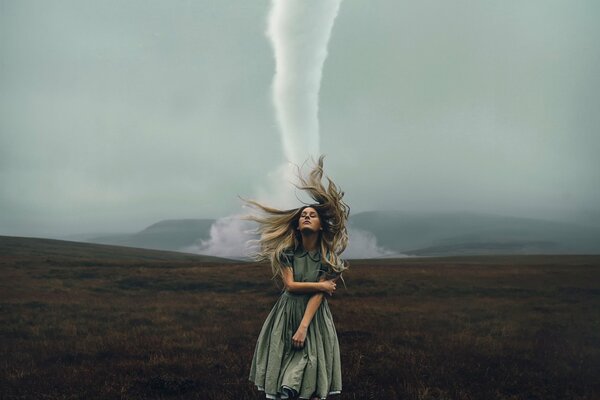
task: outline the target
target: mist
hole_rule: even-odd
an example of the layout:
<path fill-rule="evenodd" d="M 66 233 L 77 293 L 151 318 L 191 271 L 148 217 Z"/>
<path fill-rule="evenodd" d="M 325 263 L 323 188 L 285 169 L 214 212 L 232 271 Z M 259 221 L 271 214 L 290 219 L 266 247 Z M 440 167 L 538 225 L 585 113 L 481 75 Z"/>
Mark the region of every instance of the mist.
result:
<path fill-rule="evenodd" d="M 221 218 L 239 213 L 240 198 L 272 193 L 269 173 L 288 161 L 282 150 L 281 123 L 273 110 L 272 87 L 276 65 L 272 48 L 265 34 L 271 2 L 265 1 L 232 5 L 225 2 L 126 2 L 22 1 L 0 4 L 0 234 L 55 237 L 86 232 L 134 232 L 165 218 Z M 344 0 L 335 18 L 322 71 L 318 108 L 320 152 L 326 154 L 326 174 L 344 189 L 352 214 L 369 210 L 440 211 L 463 210 L 600 225 L 600 160 L 597 156 L 600 95 L 600 50 L 594 41 L 600 34 L 596 20 L 600 6 L 594 1 L 506 3 L 366 2 Z"/>

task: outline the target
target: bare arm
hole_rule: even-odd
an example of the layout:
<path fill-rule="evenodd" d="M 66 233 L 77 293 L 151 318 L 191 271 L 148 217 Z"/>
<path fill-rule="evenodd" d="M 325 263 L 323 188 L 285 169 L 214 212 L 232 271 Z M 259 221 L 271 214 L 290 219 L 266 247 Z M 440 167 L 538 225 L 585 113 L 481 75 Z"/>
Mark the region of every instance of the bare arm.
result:
<path fill-rule="evenodd" d="M 324 297 L 324 293 L 320 292 L 322 293 L 317 293 L 312 296 L 311 297 L 308 302 L 304 313 L 303 318 L 296 332 L 292 338 L 292 343 L 293 347 L 299 348 L 303 347 L 306 337 L 308 328 L 316 312 L 320 306 Z M 320 280 L 320 282 L 324 282 L 326 279 L 324 275 Z"/>
<path fill-rule="evenodd" d="M 294 282 L 293 272 L 292 268 L 286 267 L 283 270 L 283 280 L 285 288 L 288 292 L 297 293 L 319 293 L 326 292 L 331 295 L 335 289 L 336 285 L 333 279 L 328 281 L 322 279 L 321 281 L 317 282 Z"/>
<path fill-rule="evenodd" d="M 324 293 L 320 292 L 322 293 L 317 293 L 312 296 L 309 300 L 306 307 L 303 318 L 299 326 L 307 330 L 317 310 L 320 306 L 324 297 Z"/>

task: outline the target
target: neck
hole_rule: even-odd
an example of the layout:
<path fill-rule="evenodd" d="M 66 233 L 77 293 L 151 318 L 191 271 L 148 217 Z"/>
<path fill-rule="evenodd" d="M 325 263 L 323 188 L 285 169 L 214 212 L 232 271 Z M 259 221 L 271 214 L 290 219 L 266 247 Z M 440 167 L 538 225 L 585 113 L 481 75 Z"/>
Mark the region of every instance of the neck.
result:
<path fill-rule="evenodd" d="M 302 237 L 302 244 L 303 248 L 307 251 L 313 251 L 317 249 L 317 248 L 319 233 L 311 232 L 303 232 L 301 233 Z"/>

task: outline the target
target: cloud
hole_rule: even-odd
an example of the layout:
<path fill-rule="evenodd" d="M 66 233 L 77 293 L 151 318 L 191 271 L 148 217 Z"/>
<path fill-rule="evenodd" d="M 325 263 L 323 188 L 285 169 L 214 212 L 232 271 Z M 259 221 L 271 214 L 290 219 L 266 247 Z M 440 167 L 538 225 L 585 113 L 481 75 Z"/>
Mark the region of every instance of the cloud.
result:
<path fill-rule="evenodd" d="M 251 232 L 255 226 L 252 222 L 241 219 L 242 214 L 236 214 L 219 219 L 211 226 L 210 233 L 210 239 L 206 240 L 200 240 L 197 244 L 180 249 L 185 252 L 229 258 L 246 258 L 254 250 L 249 240 L 256 239 L 256 235 Z"/>
<path fill-rule="evenodd" d="M 355 228 L 351 228 L 348 230 L 349 236 L 349 243 L 347 249 L 342 254 L 342 258 L 351 259 L 383 258 L 396 257 L 408 257 L 405 255 L 394 252 L 377 245 L 377 238 L 370 232 Z"/>

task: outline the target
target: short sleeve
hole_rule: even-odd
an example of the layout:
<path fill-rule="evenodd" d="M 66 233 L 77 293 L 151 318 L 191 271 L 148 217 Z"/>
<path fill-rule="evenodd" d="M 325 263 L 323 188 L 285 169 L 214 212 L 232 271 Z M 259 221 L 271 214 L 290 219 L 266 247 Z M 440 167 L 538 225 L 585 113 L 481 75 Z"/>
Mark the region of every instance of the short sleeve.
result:
<path fill-rule="evenodd" d="M 285 250 L 287 251 L 282 252 L 280 257 L 279 260 L 282 266 L 293 268 L 293 252 L 289 251 Z"/>

